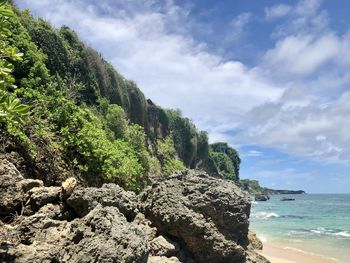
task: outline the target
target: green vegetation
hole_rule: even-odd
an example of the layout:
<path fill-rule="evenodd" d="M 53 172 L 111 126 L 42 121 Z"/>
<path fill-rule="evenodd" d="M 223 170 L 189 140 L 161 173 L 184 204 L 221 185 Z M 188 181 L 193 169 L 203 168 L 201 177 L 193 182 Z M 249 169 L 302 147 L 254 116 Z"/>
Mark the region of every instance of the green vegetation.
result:
<path fill-rule="evenodd" d="M 226 143 L 222 142 L 218 142 L 210 145 L 209 150 L 209 157 L 211 160 L 210 164 L 212 172 L 224 177 L 239 182 L 239 169 L 241 161 L 238 154 L 236 150 L 231 147 Z"/>
<path fill-rule="evenodd" d="M 257 180 L 242 179 L 241 181 L 240 179 L 240 185 L 242 189 L 242 190 L 246 191 L 252 194 L 259 193 L 263 193 L 265 192 L 263 186 L 262 188 Z"/>
<path fill-rule="evenodd" d="M 173 139 L 171 135 L 169 136 L 163 140 L 158 140 L 157 143 L 157 155 L 162 167 L 162 171 L 164 175 L 171 175 L 174 171 L 179 170 L 183 170 L 185 167 L 183 163 L 176 158 L 176 150 L 173 143 Z"/>
<path fill-rule="evenodd" d="M 41 171 L 45 171 L 48 177 L 52 176 L 48 182 L 53 184 L 63 178 L 55 178 L 67 174 L 72 174 L 89 184 L 100 184 L 106 182 L 115 182 L 128 189 L 138 192 L 146 185 L 148 175 L 166 176 L 185 168 L 201 168 L 230 179 L 237 180 L 240 160 L 235 150 L 227 146 L 219 149 L 214 145 L 209 147 L 207 133 L 197 130 L 191 120 L 182 116 L 179 110 L 165 110 L 146 99 L 134 82 L 127 80 L 121 75 L 95 51 L 82 43 L 74 32 L 65 26 L 57 30 L 44 20 L 33 18 L 27 10 L 21 12 L 15 7 L 0 0 L 0 28 L 1 32 L 0 71 L 0 141 L 11 146 L 0 149 L 0 153 L 7 153 L 16 148 L 27 162 L 27 168 L 35 177 Z"/>
<path fill-rule="evenodd" d="M 19 137 L 29 145 L 29 143 L 22 131 L 22 126 L 24 119 L 29 113 L 29 107 L 21 103 L 21 101 L 10 91 L 16 89 L 15 80 L 13 76 L 14 67 L 13 62 L 17 62 L 22 61 L 23 54 L 19 52 L 18 48 L 12 45 L 11 44 L 10 39 L 12 35 L 11 20 L 15 17 L 14 13 L 10 10 L 6 4 L 6 1 L 0 1 L 0 36 L 1 40 L 0 45 L 0 128 L 4 129 L 10 134 Z"/>

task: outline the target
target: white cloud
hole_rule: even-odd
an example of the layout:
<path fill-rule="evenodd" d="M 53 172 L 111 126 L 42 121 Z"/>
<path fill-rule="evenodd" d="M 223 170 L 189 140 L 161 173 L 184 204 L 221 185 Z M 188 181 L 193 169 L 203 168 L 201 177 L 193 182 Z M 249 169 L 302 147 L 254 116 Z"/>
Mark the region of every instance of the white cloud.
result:
<path fill-rule="evenodd" d="M 290 12 L 292 9 L 292 7 L 288 5 L 282 4 L 278 5 L 276 5 L 269 8 L 266 8 L 265 11 L 266 18 L 269 19 L 277 18 L 285 16 L 290 13 Z"/>
<path fill-rule="evenodd" d="M 249 150 L 248 152 L 241 155 L 242 156 L 246 157 L 244 156 L 255 157 L 259 157 L 263 155 L 263 152 L 254 150 Z"/>
<path fill-rule="evenodd" d="M 315 38 L 311 35 L 294 36 L 294 35 L 284 38 L 277 42 L 275 48 L 268 51 L 265 56 L 265 63 L 269 63 L 271 66 L 288 74 L 309 74 L 331 61 L 337 59 L 341 53 L 342 39 L 331 33 L 328 33 Z"/>
<path fill-rule="evenodd" d="M 312 16 L 316 14 L 321 6 L 322 2 L 322 0 L 302 0 L 296 5 L 295 10 L 295 11 L 298 15 L 305 16 Z"/>
<path fill-rule="evenodd" d="M 206 48 L 205 43 L 196 42 L 188 32 L 180 32 L 174 29 L 183 25 L 186 11 L 179 12 L 179 7 L 170 2 L 161 8 L 156 3 L 151 8 L 130 10 L 129 1 L 124 1 L 129 14 L 123 12 L 124 5 L 117 12 L 100 14 L 95 7 L 86 6 L 83 1 L 34 1 L 24 0 L 21 5 L 30 7 L 37 14 L 43 16 L 51 21 L 56 25 L 66 24 L 76 30 L 86 42 L 104 54 L 120 72 L 128 78 L 135 80 L 148 97 L 165 107 L 180 108 L 187 116 L 191 117 L 200 128 L 208 130 L 213 134 L 232 129 L 244 113 L 249 111 L 253 107 L 267 101 L 276 101 L 283 92 L 283 88 L 276 86 L 262 75 L 259 68 L 250 68 L 238 61 L 226 61 L 225 58 L 211 53 Z M 234 20 L 233 25 L 238 30 L 244 27 L 250 18 L 250 14 L 242 14 Z M 111 0 L 110 6 L 104 7 L 104 11 L 114 8 Z M 169 19 L 173 22 L 170 30 L 168 25 Z M 66 16 L 68 9 L 70 15 Z M 102 2 L 107 5 L 108 1 Z"/>
<path fill-rule="evenodd" d="M 231 20 L 230 24 L 231 28 L 231 32 L 229 34 L 228 38 L 230 38 L 233 40 L 238 40 L 241 36 L 249 22 L 251 21 L 252 15 L 251 13 L 243 13 Z"/>
<path fill-rule="evenodd" d="M 318 160 L 329 162 L 350 162 L 350 149 L 346 146 L 350 140 L 350 136 L 348 132 L 350 128 L 350 109 L 349 102 L 350 98 L 349 85 L 350 80 L 349 69 L 349 52 L 350 42 L 349 33 L 340 34 L 328 27 L 328 14 L 320 8 L 321 1 L 300 1 L 297 5 L 292 8 L 291 13 L 292 19 L 287 19 L 277 30 L 284 29 L 284 34 L 273 34 L 277 39 L 274 47 L 266 52 L 261 67 L 266 69 L 268 75 L 286 88 L 279 100 L 273 103 L 265 103 L 256 107 L 249 112 L 243 122 L 239 125 L 243 131 L 231 140 L 244 144 L 247 143 L 280 149 L 292 155 L 303 156 Z"/>
<path fill-rule="evenodd" d="M 308 156 L 311 158 L 333 162 L 350 160 L 350 149 L 346 146 L 350 140 L 350 133 L 348 132 L 350 125 L 350 108 L 349 104 L 350 96 L 350 92 L 345 92 L 335 101 L 326 107 L 318 107 L 315 102 L 303 107 L 295 108 L 293 110 L 283 109 L 284 103 L 274 104 L 266 104 L 255 109 L 249 114 L 251 117 L 247 119 L 249 123 L 247 124 L 249 132 L 238 136 L 235 139 L 239 141 L 246 141 L 253 139 L 255 143 L 261 146 L 276 147 L 289 152 L 294 155 Z M 265 122 L 255 116 L 256 111 L 264 115 Z"/>

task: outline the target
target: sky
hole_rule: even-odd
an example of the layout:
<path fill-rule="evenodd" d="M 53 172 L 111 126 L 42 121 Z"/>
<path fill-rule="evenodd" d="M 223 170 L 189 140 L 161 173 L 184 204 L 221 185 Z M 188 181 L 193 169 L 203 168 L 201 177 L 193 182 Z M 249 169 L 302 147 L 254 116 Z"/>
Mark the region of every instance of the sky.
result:
<path fill-rule="evenodd" d="M 98 1 L 84 0 L 16 0 L 17 5 L 21 8 L 29 8 L 34 16 L 43 17 L 57 27 L 64 25 L 71 27 L 86 44 L 96 49 L 125 77 L 135 81 L 148 98 L 165 108 L 178 108 L 196 124 L 197 128 L 208 131 L 211 142 L 226 141 L 239 151 L 242 161 L 240 177 L 260 180 L 261 185 L 277 189 L 302 189 L 310 193 L 350 193 L 350 69 L 350 2 L 346 0 L 323 1 L 319 0 L 280 1 L 272 0 L 223 0 L 219 1 L 205 0 L 102 0 Z"/>

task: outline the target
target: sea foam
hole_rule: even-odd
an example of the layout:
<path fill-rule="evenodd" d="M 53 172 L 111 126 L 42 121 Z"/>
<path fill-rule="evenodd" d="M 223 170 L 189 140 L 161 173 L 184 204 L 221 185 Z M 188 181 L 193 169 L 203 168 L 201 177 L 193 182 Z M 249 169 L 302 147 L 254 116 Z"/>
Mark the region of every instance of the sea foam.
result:
<path fill-rule="evenodd" d="M 346 239 L 350 238 L 350 233 L 347 231 L 335 229 L 329 229 L 321 227 L 314 229 L 301 229 L 288 231 L 287 234 L 289 236 L 296 236 L 300 237 L 305 236 L 335 236 L 341 238 L 346 238 Z"/>
<path fill-rule="evenodd" d="M 281 216 L 276 213 L 270 212 L 258 212 L 251 215 L 251 217 L 255 219 L 265 219 L 274 218 L 278 218 Z"/>

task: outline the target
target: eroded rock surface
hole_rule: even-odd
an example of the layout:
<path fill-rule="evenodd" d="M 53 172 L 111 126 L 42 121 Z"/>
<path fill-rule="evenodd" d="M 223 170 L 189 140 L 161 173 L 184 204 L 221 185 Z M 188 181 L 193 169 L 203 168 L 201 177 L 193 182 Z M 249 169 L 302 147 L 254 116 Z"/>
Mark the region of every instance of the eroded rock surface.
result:
<path fill-rule="evenodd" d="M 65 262 L 88 262 L 183 263 L 220 262 L 237 263 L 264 263 L 268 261 L 253 251 L 248 239 L 248 221 L 250 206 L 248 199 L 232 182 L 211 177 L 202 172 L 189 170 L 155 183 L 138 196 L 114 184 L 106 184 L 99 188 L 80 188 L 75 179 L 71 178 L 65 181 L 62 186 L 45 187 L 41 180 L 24 179 L 12 163 L 2 160 L 0 164 L 0 206 L 1 210 L 0 231 L 0 262 Z M 11 221 L 2 220 L 11 216 Z M 20 207 L 22 213 L 18 213 Z"/>
<path fill-rule="evenodd" d="M 174 257 L 170 257 L 170 258 L 162 256 L 150 256 L 147 263 L 181 263 L 181 262 L 178 258 Z"/>
<path fill-rule="evenodd" d="M 211 177 L 202 172 L 194 171 L 189 170 L 168 178 L 161 182 L 155 184 L 143 193 L 142 199 L 143 211 L 148 219 L 152 221 L 161 232 L 168 233 L 182 241 L 182 245 L 192 253 L 196 262 L 245 262 L 249 256 L 245 251 L 249 243 L 247 236 L 249 223 L 250 204 L 248 199 L 238 187 L 232 182 Z"/>
<path fill-rule="evenodd" d="M 263 244 L 259 238 L 258 238 L 254 232 L 250 231 L 249 230 L 248 237 L 249 241 L 251 245 L 254 249 L 261 250 L 263 249 Z"/>
<path fill-rule="evenodd" d="M 145 235 L 140 227 L 133 223 L 129 223 L 124 216 L 116 207 L 103 207 L 99 204 L 88 214 L 84 218 L 75 220 L 69 225 L 68 236 L 63 245 L 63 251 L 60 253 L 62 262 L 79 262 L 83 263 L 96 262 L 121 262 L 130 263 L 147 262 L 149 248 Z"/>
<path fill-rule="evenodd" d="M 24 201 L 24 192 L 22 188 L 19 184 L 20 181 L 24 179 L 23 177 L 13 164 L 8 161 L 4 159 L 5 160 L 0 160 L 0 216 L 7 216 L 11 214 L 15 214 L 19 210 L 20 210 L 22 205 Z"/>
<path fill-rule="evenodd" d="M 150 242 L 151 254 L 157 256 L 164 256 L 169 257 L 174 256 L 178 253 L 180 249 L 178 244 L 175 242 L 166 237 L 159 235 L 161 236 L 159 236 L 155 238 Z"/>
<path fill-rule="evenodd" d="M 113 184 L 105 184 L 100 188 L 96 188 L 92 187 L 88 188 L 81 188 L 74 191 L 72 195 L 68 198 L 67 202 L 76 212 L 80 217 L 84 216 L 88 213 L 95 207 L 99 204 L 103 206 L 111 206 L 118 207 L 121 212 L 130 220 L 134 218 L 138 212 L 137 205 L 137 200 L 136 195 L 132 192 L 125 191 L 124 189 L 117 185 Z"/>
<path fill-rule="evenodd" d="M 99 205 L 83 218 L 76 219 L 71 222 L 50 219 L 46 214 L 40 213 L 24 218 L 16 230 L 19 233 L 25 234 L 21 244 L 0 248 L 0 262 L 72 262 L 76 263 L 101 262 L 147 263 L 149 249 L 145 236 L 140 227 L 133 223 L 129 223 L 116 207 L 103 207 Z"/>

